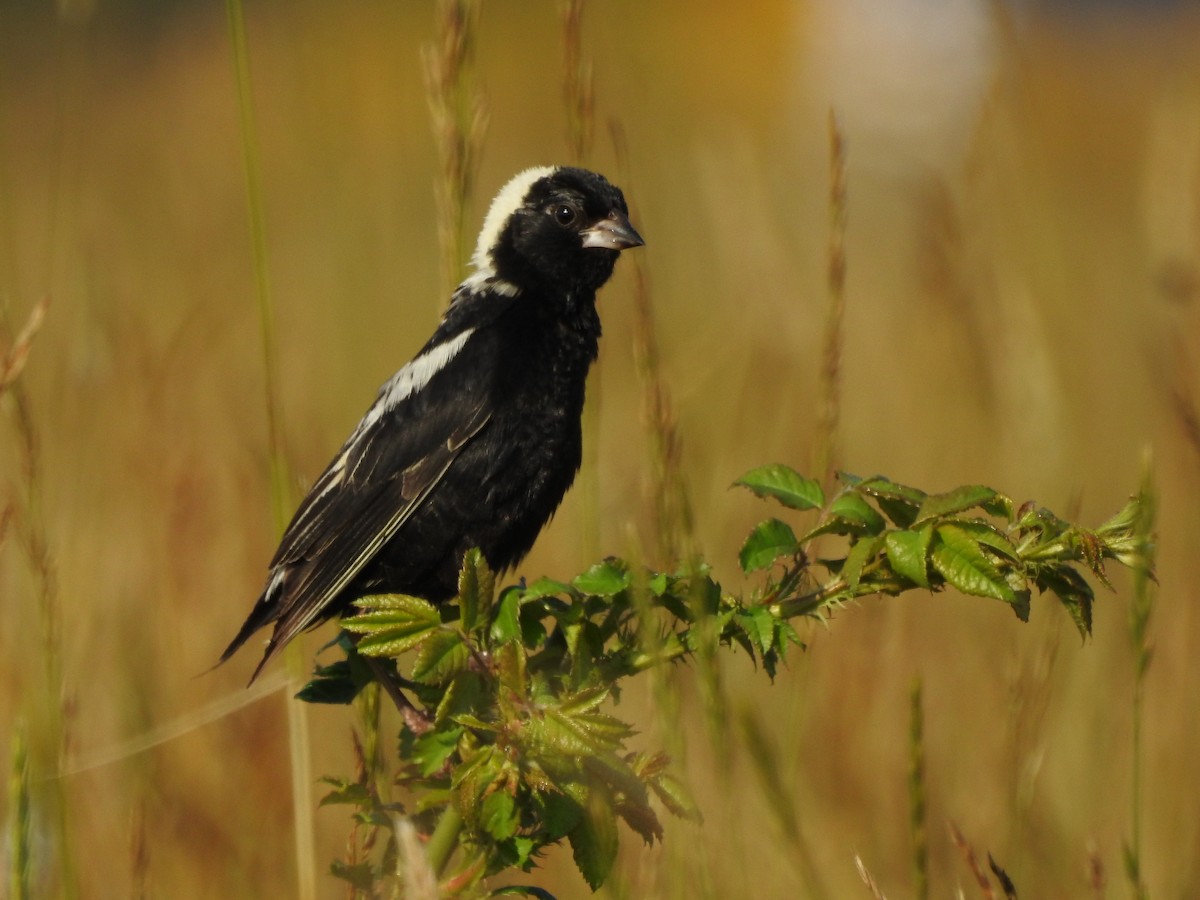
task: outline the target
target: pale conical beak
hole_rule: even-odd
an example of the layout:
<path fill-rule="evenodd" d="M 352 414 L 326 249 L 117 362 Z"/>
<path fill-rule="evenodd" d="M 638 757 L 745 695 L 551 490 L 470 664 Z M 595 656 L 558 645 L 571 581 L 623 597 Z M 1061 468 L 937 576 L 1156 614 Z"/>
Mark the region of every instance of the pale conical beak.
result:
<path fill-rule="evenodd" d="M 583 248 L 600 248 L 620 251 L 621 250 L 644 245 L 646 243 L 629 222 L 625 214 L 615 209 L 608 216 L 581 232 Z"/>

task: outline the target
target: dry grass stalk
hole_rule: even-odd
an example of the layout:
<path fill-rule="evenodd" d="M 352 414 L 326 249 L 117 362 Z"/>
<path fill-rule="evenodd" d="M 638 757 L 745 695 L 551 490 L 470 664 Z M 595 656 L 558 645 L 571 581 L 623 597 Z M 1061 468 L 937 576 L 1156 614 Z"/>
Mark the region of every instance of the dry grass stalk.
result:
<path fill-rule="evenodd" d="M 923 734 L 924 711 L 923 706 L 922 682 L 918 677 L 913 683 L 910 700 L 909 782 L 910 827 L 912 838 L 912 851 L 914 894 L 919 900 L 925 900 L 929 894 L 929 861 L 926 819 L 926 807 L 925 760 Z"/>
<path fill-rule="evenodd" d="M 0 362 L 0 396 L 4 393 L 22 373 L 28 359 L 33 340 L 43 324 L 49 303 L 49 297 L 44 297 L 33 306 L 25 323 Z"/>
<path fill-rule="evenodd" d="M 274 307 L 270 288 L 263 193 L 250 77 L 248 44 L 242 0 L 225 0 L 238 100 L 239 123 L 257 302 L 259 311 L 263 362 L 271 507 L 276 535 L 282 534 L 289 518 L 291 505 L 289 468 L 284 444 L 279 382 Z M 297 896 L 302 900 L 312 900 L 316 895 L 316 866 L 315 829 L 310 795 L 313 782 L 307 708 L 304 704 L 290 702 L 286 704 L 292 796 L 293 832 L 297 873 Z M 287 668 L 293 679 L 302 683 L 306 673 L 302 643 L 296 642 L 285 653 Z"/>
<path fill-rule="evenodd" d="M 633 354 L 635 366 L 642 388 L 642 415 L 651 443 L 651 504 L 656 551 L 659 559 L 654 562 L 665 564 L 694 554 L 694 523 L 690 492 L 683 469 L 682 441 L 669 389 L 662 374 L 657 328 L 654 315 L 649 273 L 641 255 L 633 258 L 634 290 Z M 612 121 L 610 127 L 620 181 L 627 183 L 629 151 L 624 131 L 618 122 Z"/>
<path fill-rule="evenodd" d="M 855 855 L 855 864 L 857 872 L 874 900 L 886 900 L 886 897 L 881 890 L 866 867 L 860 856 Z"/>
<path fill-rule="evenodd" d="M 844 335 L 846 266 L 845 239 L 847 218 L 846 147 L 844 136 L 835 112 L 829 112 L 830 188 L 829 202 L 830 228 L 827 255 L 827 275 L 828 301 L 819 377 L 819 407 L 814 459 L 814 473 L 820 476 L 827 489 L 832 485 L 834 471 L 837 465 L 841 391 L 841 364 Z"/>
<path fill-rule="evenodd" d="M 561 13 L 564 60 L 564 76 L 563 87 L 567 118 L 567 139 L 570 157 L 573 164 L 582 165 L 587 158 L 591 148 L 594 130 L 594 88 L 591 62 L 582 55 L 582 34 L 583 0 L 564 0 Z"/>
<path fill-rule="evenodd" d="M 424 50 L 426 89 L 441 166 L 435 191 L 439 210 L 439 232 L 444 278 L 444 295 L 448 296 L 461 279 L 461 273 L 468 254 L 465 228 L 468 202 L 472 194 L 487 121 L 486 102 L 476 86 L 474 74 L 474 48 L 482 6 L 480 0 L 438 0 L 436 11 L 436 40 Z"/>
<path fill-rule="evenodd" d="M 995 900 L 995 896 L 990 879 L 981 865 L 973 849 L 955 823 L 950 821 L 949 826 L 953 843 L 960 853 L 968 869 L 973 876 L 984 900 Z"/>
<path fill-rule="evenodd" d="M 58 588 L 58 574 L 43 517 L 42 505 L 41 444 L 30 397 L 20 378 L 28 361 L 35 336 L 42 326 L 49 301 L 45 298 L 36 303 L 0 362 L 0 395 L 7 394 L 12 400 L 15 432 L 21 456 L 23 497 L 6 506 L 4 513 L 5 532 L 10 516 L 33 583 L 40 634 L 39 650 L 43 669 L 42 683 L 24 688 L 27 721 L 31 723 L 20 753 L 23 766 L 28 752 L 37 771 L 59 772 L 67 747 L 71 705 L 63 674 L 61 647 L 61 604 Z M 42 799 L 53 828 L 59 859 L 57 888 L 64 897 L 71 898 L 79 896 L 66 794 L 61 779 L 50 779 L 48 792 Z M 28 808 L 17 825 L 28 827 Z"/>

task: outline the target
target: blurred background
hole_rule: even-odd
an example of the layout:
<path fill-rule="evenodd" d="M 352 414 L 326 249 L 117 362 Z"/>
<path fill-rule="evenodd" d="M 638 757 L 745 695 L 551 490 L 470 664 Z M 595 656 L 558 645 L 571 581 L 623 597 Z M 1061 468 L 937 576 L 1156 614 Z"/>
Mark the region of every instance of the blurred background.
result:
<path fill-rule="evenodd" d="M 745 4 L 612 1 L 586 5 L 582 50 L 594 67 L 595 139 L 585 161 L 624 186 L 642 235 L 664 380 L 673 400 L 699 545 L 728 589 L 738 589 L 736 548 L 767 507 L 727 486 L 749 467 L 778 460 L 806 469 L 814 451 L 829 232 L 829 112 L 835 109 L 847 144 L 848 225 L 840 467 L 938 490 L 979 481 L 1095 526 L 1135 491 L 1148 450 L 1161 494 L 1158 596 L 1145 692 L 1142 873 L 1153 897 L 1200 897 L 1200 614 L 1194 601 L 1200 519 L 1200 370 L 1200 10 L 1192 3 L 1002 3 L 985 0 L 760 0 Z M 0 349 L 7 350 L 37 302 L 50 301 L 19 382 L 1 400 L 0 737 L 29 736 L 33 882 L 45 896 L 296 897 L 299 893 L 286 688 L 248 700 L 252 650 L 207 673 L 257 596 L 272 548 L 263 358 L 230 32 L 222 3 L 115 0 L 5 1 L 0 11 Z M 641 750 L 670 744 L 707 817 L 704 827 L 668 820 L 666 846 L 644 849 L 628 830 L 605 897 L 869 897 L 854 868 L 858 855 L 888 897 L 914 896 L 907 790 L 910 686 L 922 679 L 932 895 L 977 891 L 948 822 L 1032 897 L 1128 896 L 1121 846 L 1132 839 L 1134 657 L 1129 633 L 1130 579 L 1115 572 L 1116 592 L 1100 591 L 1091 642 L 1048 597 L 1022 625 L 1003 604 L 946 593 L 867 601 L 814 628 L 774 684 L 732 653 L 726 667 L 728 758 L 715 751 L 689 669 L 671 673 L 682 702 L 668 716 L 644 693 L 626 692 L 619 712 L 637 720 Z M 436 36 L 434 3 L 249 1 L 246 22 L 286 455 L 299 498 L 391 374 L 424 343 L 445 303 L 434 187 L 439 169 L 421 55 Z M 652 546 L 650 443 L 634 356 L 633 272 L 626 259 L 600 299 L 606 337 L 591 387 L 594 503 L 573 493 L 518 574 L 567 578 L 600 556 Z M 472 236 L 494 191 L 518 169 L 567 159 L 560 5 L 489 0 L 482 12 L 474 71 L 489 117 L 467 228 Z M 316 776 L 352 773 L 351 711 L 312 707 L 303 728 L 312 763 L 308 809 L 324 794 Z M 326 871 L 350 833 L 345 807 L 315 812 L 315 881 L 319 897 L 346 895 Z M 564 899 L 588 893 L 564 849 L 532 879 Z M 4 780 L 10 849 L 16 799 Z M 612 126 L 624 132 L 628 158 L 616 159 Z M 305 662 L 332 632 L 307 637 Z"/>

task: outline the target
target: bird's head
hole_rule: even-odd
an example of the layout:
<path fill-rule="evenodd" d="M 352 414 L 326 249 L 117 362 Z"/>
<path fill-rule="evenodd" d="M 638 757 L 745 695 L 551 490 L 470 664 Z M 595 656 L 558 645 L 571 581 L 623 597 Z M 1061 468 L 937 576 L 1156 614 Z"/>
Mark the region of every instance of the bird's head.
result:
<path fill-rule="evenodd" d="M 481 271 L 489 271 L 520 290 L 545 287 L 571 292 L 596 290 L 608 280 L 621 250 L 645 244 L 628 219 L 628 208 L 621 191 L 600 175 L 584 169 L 567 167 L 546 167 L 526 170 L 512 179 L 496 196 L 484 221 L 472 263 Z"/>

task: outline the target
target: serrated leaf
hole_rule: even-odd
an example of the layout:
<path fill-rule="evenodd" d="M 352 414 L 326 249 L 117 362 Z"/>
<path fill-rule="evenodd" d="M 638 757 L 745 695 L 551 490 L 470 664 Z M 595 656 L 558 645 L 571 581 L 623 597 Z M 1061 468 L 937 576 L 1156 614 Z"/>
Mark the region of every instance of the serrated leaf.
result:
<path fill-rule="evenodd" d="M 325 778 L 324 782 L 331 785 L 335 788 L 319 800 L 319 806 L 346 804 L 361 806 L 369 803 L 372 799 L 371 791 L 363 784 L 356 782 L 348 782 Z"/>
<path fill-rule="evenodd" d="M 413 680 L 429 684 L 438 684 L 465 668 L 469 660 L 469 649 L 458 632 L 446 629 L 434 632 L 421 645 L 413 665 L 412 676 Z"/>
<path fill-rule="evenodd" d="M 629 587 L 630 581 L 629 573 L 613 561 L 604 561 L 593 566 L 573 579 L 572 584 L 575 588 L 585 594 L 603 597 L 612 597 Z"/>
<path fill-rule="evenodd" d="M 926 526 L 916 531 L 887 531 L 885 538 L 885 547 L 889 564 L 896 573 L 923 588 L 930 588 L 928 573 L 928 553 L 933 531 L 932 526 Z"/>
<path fill-rule="evenodd" d="M 989 548 L 1010 559 L 1017 560 L 1019 556 L 1017 549 L 1003 532 L 991 524 L 981 520 L 956 520 L 953 524 L 967 533 L 980 544 Z"/>
<path fill-rule="evenodd" d="M 495 646 L 519 639 L 521 635 L 520 616 L 520 595 L 515 591 L 505 591 L 500 602 L 495 608 L 495 612 L 489 633 L 489 637 Z"/>
<path fill-rule="evenodd" d="M 337 705 L 349 704 L 371 680 L 369 673 L 362 672 L 348 660 L 341 660 L 330 665 L 318 668 L 313 678 L 294 696 L 303 702 Z"/>
<path fill-rule="evenodd" d="M 365 862 L 350 864 L 335 859 L 330 866 L 330 873 L 335 877 L 349 883 L 359 891 L 369 893 L 373 891 L 375 884 L 374 870 L 370 862 Z"/>
<path fill-rule="evenodd" d="M 556 791 L 538 793 L 537 799 L 542 808 L 543 825 L 547 832 L 550 840 L 557 840 L 566 835 L 578 825 L 581 820 L 583 813 L 581 804 L 567 792 Z M 581 798 L 584 792 L 579 790 Z"/>
<path fill-rule="evenodd" d="M 483 706 L 486 694 L 482 677 L 475 672 L 465 671 L 455 676 L 448 685 L 437 708 L 434 722 L 440 726 L 448 717 L 460 722 L 460 717 L 472 714 Z"/>
<path fill-rule="evenodd" d="M 533 897 L 537 900 L 556 900 L 556 898 L 549 892 L 541 888 L 533 886 L 517 885 L 511 885 L 494 890 L 487 896 L 492 897 L 496 897 L 508 895 L 515 895 Z"/>
<path fill-rule="evenodd" d="M 550 711 L 540 717 L 530 718 L 523 727 L 522 740 L 540 754 L 551 753 L 565 754 L 574 757 L 581 757 L 606 750 L 570 720 Z"/>
<path fill-rule="evenodd" d="M 446 761 L 457 749 L 459 740 L 463 733 L 463 727 L 455 725 L 447 728 L 436 728 L 414 737 L 408 748 L 407 761 L 417 766 L 423 776 L 428 777 L 442 769 Z"/>
<path fill-rule="evenodd" d="M 422 643 L 442 624 L 439 610 L 426 600 L 405 595 L 379 595 L 359 599 L 354 605 L 365 611 L 357 615 L 343 619 L 340 624 L 343 629 L 363 636 L 357 644 L 357 651 L 366 656 L 396 656 Z"/>
<path fill-rule="evenodd" d="M 571 724 L 585 733 L 592 745 L 600 749 L 617 750 L 623 746 L 624 741 L 635 733 L 633 728 L 625 722 L 614 716 L 598 712 L 590 712 L 571 717 Z"/>
<path fill-rule="evenodd" d="M 852 545 L 847 553 L 840 573 L 852 590 L 857 589 L 864 568 L 872 561 L 883 546 L 885 539 L 884 535 L 875 535 L 862 538 Z"/>
<path fill-rule="evenodd" d="M 495 790 L 484 798 L 479 814 L 478 823 L 480 827 L 498 841 L 503 841 L 515 835 L 519 824 L 519 819 L 515 801 L 505 790 Z"/>
<path fill-rule="evenodd" d="M 760 653 L 765 654 L 771 650 L 774 643 L 776 619 L 767 608 L 759 606 L 749 608 L 743 612 L 735 614 L 734 620 L 746 635 L 752 644 Z"/>
<path fill-rule="evenodd" d="M 511 693 L 521 700 L 526 697 L 528 690 L 526 678 L 526 665 L 527 657 L 523 645 L 519 642 L 511 642 L 499 648 L 495 655 L 501 684 L 505 690 L 501 692 L 501 697 L 505 700 L 505 692 Z"/>
<path fill-rule="evenodd" d="M 880 508 L 897 527 L 908 528 L 915 522 L 918 509 L 927 495 L 918 489 L 896 483 L 880 476 L 861 481 L 854 489 L 874 498 Z"/>
<path fill-rule="evenodd" d="M 920 503 L 915 522 L 920 523 L 931 519 L 958 513 L 977 506 L 982 506 L 989 503 L 997 497 L 997 491 L 983 485 L 965 485 L 944 493 L 927 495 Z"/>
<path fill-rule="evenodd" d="M 572 597 L 577 593 L 570 585 L 543 576 L 526 587 L 522 594 L 522 600 L 526 602 L 547 597 Z"/>
<path fill-rule="evenodd" d="M 617 825 L 612 797 L 603 785 L 597 783 L 587 793 L 582 820 L 568 835 L 575 862 L 586 883 L 595 891 L 601 886 L 610 872 L 615 861 L 618 845 Z"/>
<path fill-rule="evenodd" d="M 685 785 L 671 774 L 664 772 L 648 779 L 647 783 L 650 788 L 668 810 L 675 816 L 700 824 L 704 819 L 698 805 Z"/>
<path fill-rule="evenodd" d="M 1068 612 L 1080 633 L 1082 638 L 1086 640 L 1091 634 L 1094 591 L 1078 571 L 1068 565 L 1063 564 L 1037 574 L 1036 583 L 1043 590 L 1048 590 L 1055 594 Z"/>
<path fill-rule="evenodd" d="M 779 557 L 793 555 L 799 548 L 795 535 L 791 527 L 778 519 L 771 518 L 761 522 L 750 532 L 739 553 L 739 561 L 744 572 L 749 573 L 770 567 Z"/>
<path fill-rule="evenodd" d="M 648 802 L 648 798 L 643 796 L 636 799 L 624 797 L 617 802 L 616 810 L 621 819 L 636 833 L 641 837 L 646 845 L 652 845 L 655 840 L 662 840 L 664 832 L 661 823 Z"/>
<path fill-rule="evenodd" d="M 775 499 L 785 506 L 799 510 L 817 509 L 823 506 L 825 502 L 824 494 L 819 483 L 801 475 L 791 468 L 781 464 L 772 464 L 753 469 L 734 482 L 735 485 L 746 487 L 759 497 Z"/>
<path fill-rule="evenodd" d="M 487 620 L 494 594 L 495 580 L 494 575 L 479 549 L 473 547 L 464 556 L 458 579 L 458 598 L 460 606 L 462 627 L 468 632 L 473 631 L 481 620 Z"/>
<path fill-rule="evenodd" d="M 840 494 L 832 501 L 829 512 L 833 516 L 856 528 L 871 534 L 877 534 L 885 528 L 886 524 L 883 518 L 859 492 L 849 491 Z"/>
<path fill-rule="evenodd" d="M 557 711 L 568 716 L 576 716 L 596 709 L 604 703 L 609 697 L 609 688 L 602 686 L 581 690 L 563 697 Z"/>
<path fill-rule="evenodd" d="M 970 595 L 990 597 L 1012 604 L 1018 599 L 1011 588 L 997 571 L 994 565 L 981 550 L 978 542 L 963 529 L 948 524 L 939 526 L 936 530 L 937 540 L 934 544 L 930 559 L 934 567 L 947 582 L 963 593 Z"/>
<path fill-rule="evenodd" d="M 370 595 L 358 598 L 353 605 L 365 612 L 395 612 L 402 620 L 435 619 L 440 621 L 440 616 L 436 607 L 427 600 L 422 598 L 403 594 L 385 594 L 381 595 Z M 347 618 L 343 622 L 352 620 Z"/>

